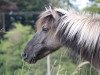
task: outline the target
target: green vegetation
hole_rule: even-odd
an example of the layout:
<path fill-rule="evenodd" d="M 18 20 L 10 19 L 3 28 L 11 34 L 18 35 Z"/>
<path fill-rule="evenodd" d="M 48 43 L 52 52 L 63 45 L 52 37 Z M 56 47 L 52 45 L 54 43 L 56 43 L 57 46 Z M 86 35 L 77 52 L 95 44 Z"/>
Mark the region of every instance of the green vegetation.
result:
<path fill-rule="evenodd" d="M 43 9 L 45 5 L 48 5 L 49 3 L 49 1 L 47 0 L 42 0 L 44 1 L 40 0 L 9 0 L 7 1 L 11 1 L 16 3 L 20 11 L 38 11 Z"/>
<path fill-rule="evenodd" d="M 100 15 L 100 0 L 95 0 L 92 6 L 91 7 L 87 7 L 83 10 L 88 11 L 94 13 L 99 13 Z M 99 2 L 99 7 L 98 5 Z"/>
<path fill-rule="evenodd" d="M 48 6 L 52 4 L 53 6 L 57 6 L 57 7 L 61 5 L 59 1 L 61 0 L 7 0 L 10 1 L 15 2 L 17 5 L 20 11 L 38 11 L 43 10 L 45 6 Z"/>

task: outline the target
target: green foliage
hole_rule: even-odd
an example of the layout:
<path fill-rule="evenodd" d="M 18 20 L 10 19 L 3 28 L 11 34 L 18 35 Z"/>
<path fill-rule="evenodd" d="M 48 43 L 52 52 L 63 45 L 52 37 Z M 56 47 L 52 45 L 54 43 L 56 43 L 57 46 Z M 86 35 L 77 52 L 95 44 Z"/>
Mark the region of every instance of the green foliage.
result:
<path fill-rule="evenodd" d="M 23 49 L 24 44 L 25 46 L 25 41 L 29 39 L 30 36 L 26 36 L 31 33 L 32 33 L 31 28 L 32 27 L 25 27 L 19 24 L 16 24 L 16 29 L 14 29 L 6 33 L 4 37 L 5 39 L 6 40 L 1 40 L 0 47 L 0 65 L 1 63 L 0 70 L 0 74 L 8 75 L 14 74 L 14 71 L 17 71 L 15 70 L 21 68 L 22 62 L 20 62 L 21 60 L 20 54 L 22 49 Z M 7 71 L 7 74 L 6 73 Z"/>
<path fill-rule="evenodd" d="M 15 2 L 17 5 L 19 9 L 19 10 L 24 11 L 39 11 L 44 10 L 45 6 L 49 6 L 51 4 L 54 6 L 58 7 L 62 6 L 60 2 L 60 0 L 7 0 L 10 1 Z"/>
<path fill-rule="evenodd" d="M 100 3 L 100 0 L 95 0 L 96 3 Z"/>
<path fill-rule="evenodd" d="M 52 5 L 54 7 L 61 7 L 63 5 L 60 4 L 60 0 L 49 0 L 49 1 Z"/>
<path fill-rule="evenodd" d="M 88 7 L 84 10 L 87 11 L 94 13 L 100 13 L 100 7 L 98 7 L 94 5 L 92 7 Z"/>
<path fill-rule="evenodd" d="M 92 13 L 100 13 L 100 6 L 96 5 L 99 3 L 100 3 L 100 0 L 95 0 L 94 4 L 90 7 L 87 7 L 83 10 L 88 11 Z"/>
<path fill-rule="evenodd" d="M 16 3 L 19 8 L 19 10 L 24 11 L 28 10 L 26 11 L 33 11 L 31 10 L 36 11 L 38 10 L 38 11 L 43 9 L 45 5 L 48 5 L 49 3 L 49 1 L 47 0 L 10 0 L 8 1 L 12 1 Z"/>

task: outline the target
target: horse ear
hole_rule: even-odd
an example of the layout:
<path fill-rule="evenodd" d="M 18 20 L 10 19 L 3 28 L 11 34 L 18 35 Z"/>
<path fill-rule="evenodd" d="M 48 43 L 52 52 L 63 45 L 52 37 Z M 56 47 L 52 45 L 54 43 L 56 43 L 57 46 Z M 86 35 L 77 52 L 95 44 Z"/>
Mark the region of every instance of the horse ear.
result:
<path fill-rule="evenodd" d="M 59 15 L 57 11 L 55 11 L 53 7 L 49 7 L 50 13 L 51 11 L 51 16 L 56 20 L 58 20 L 60 16 Z"/>
<path fill-rule="evenodd" d="M 50 7 L 45 7 L 45 11 L 41 13 L 39 18 L 43 20 L 49 19 L 54 20 L 58 20 L 59 16 L 59 14 L 55 11 L 53 7 L 49 6 Z"/>
<path fill-rule="evenodd" d="M 49 6 L 49 9 L 51 13 L 51 16 L 55 19 L 57 19 L 62 16 L 66 14 L 68 12 L 63 9 L 62 9 L 58 8 L 60 9 L 55 9 L 51 6 Z"/>

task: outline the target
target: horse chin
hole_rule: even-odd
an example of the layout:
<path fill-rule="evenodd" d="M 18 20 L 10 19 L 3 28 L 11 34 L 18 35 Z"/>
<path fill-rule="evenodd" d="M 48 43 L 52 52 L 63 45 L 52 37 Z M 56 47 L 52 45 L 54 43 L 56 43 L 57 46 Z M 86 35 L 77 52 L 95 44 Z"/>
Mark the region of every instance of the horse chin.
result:
<path fill-rule="evenodd" d="M 38 61 L 36 59 L 32 59 L 27 63 L 32 64 L 34 64 Z"/>
<path fill-rule="evenodd" d="M 37 61 L 37 59 L 33 57 L 29 58 L 31 59 L 24 59 L 24 61 L 30 64 L 35 64 Z"/>
<path fill-rule="evenodd" d="M 56 51 L 58 49 L 52 49 L 54 50 L 51 49 L 49 50 L 45 50 L 45 52 L 41 53 L 40 51 L 38 54 L 35 61 L 37 61 L 35 63 L 39 60 L 40 60 L 50 54 Z"/>
<path fill-rule="evenodd" d="M 25 62 L 28 62 L 30 64 L 34 64 L 39 60 L 40 60 L 45 57 L 52 52 L 49 51 L 51 50 L 46 50 L 44 49 L 40 50 L 37 54 L 33 54 L 37 56 L 33 57 L 30 57 L 32 58 Z M 42 53 L 41 54 L 41 52 L 42 52 Z"/>
<path fill-rule="evenodd" d="M 51 53 L 50 51 L 47 51 L 42 54 L 39 54 L 38 57 L 37 61 L 38 60 L 40 60 L 45 57 Z"/>
<path fill-rule="evenodd" d="M 33 57 L 27 62 L 30 64 L 34 64 L 39 60 L 40 60 L 50 54 L 56 51 L 58 49 L 53 49 L 49 48 L 51 49 L 44 48 L 42 49 L 35 54 L 34 53 L 35 57 Z"/>

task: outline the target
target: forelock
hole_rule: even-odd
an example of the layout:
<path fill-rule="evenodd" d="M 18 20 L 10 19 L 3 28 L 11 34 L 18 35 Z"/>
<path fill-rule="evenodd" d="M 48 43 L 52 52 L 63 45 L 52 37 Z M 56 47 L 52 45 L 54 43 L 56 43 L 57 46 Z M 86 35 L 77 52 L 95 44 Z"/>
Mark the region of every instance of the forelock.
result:
<path fill-rule="evenodd" d="M 55 10 L 50 8 L 48 9 L 47 9 L 40 14 L 39 18 L 36 23 L 36 28 L 37 30 L 41 28 L 45 23 L 49 25 L 52 25 L 54 22 L 58 21 L 59 17 L 59 16 Z"/>

